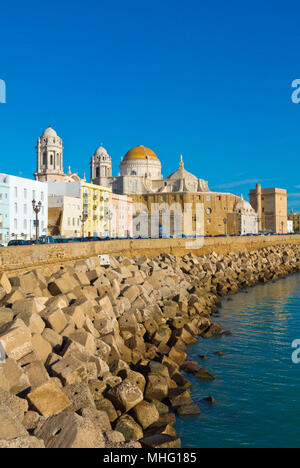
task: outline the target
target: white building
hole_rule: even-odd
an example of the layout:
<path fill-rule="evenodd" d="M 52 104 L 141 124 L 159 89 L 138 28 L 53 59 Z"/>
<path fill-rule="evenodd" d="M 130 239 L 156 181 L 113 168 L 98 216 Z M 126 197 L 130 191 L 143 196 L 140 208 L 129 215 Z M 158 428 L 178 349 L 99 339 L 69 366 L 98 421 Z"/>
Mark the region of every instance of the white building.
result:
<path fill-rule="evenodd" d="M 49 195 L 48 200 L 48 231 L 49 235 L 67 237 L 67 238 L 76 237 L 80 237 L 82 234 L 81 219 L 82 211 L 81 198 L 70 197 L 62 195 L 54 196 L 56 195 Z"/>
<path fill-rule="evenodd" d="M 73 197 L 81 199 L 81 191 L 82 183 L 83 181 L 79 180 L 81 181 L 69 182 L 52 182 L 54 181 L 47 182 L 48 190 L 48 196 L 64 196 Z"/>
<path fill-rule="evenodd" d="M 292 220 L 288 220 L 287 223 L 287 233 L 291 234 L 294 233 L 294 225 L 293 227 L 294 222 Z"/>
<path fill-rule="evenodd" d="M 110 229 L 110 234 L 112 238 L 123 238 L 132 237 L 133 233 L 133 203 L 131 198 L 125 195 L 119 195 L 112 193 L 112 215 Z"/>
<path fill-rule="evenodd" d="M 0 176 L 0 212 L 2 220 L 0 227 L 0 236 L 4 244 L 14 239 L 22 239 L 26 240 L 35 239 L 36 233 L 36 216 L 32 206 L 33 199 L 37 203 L 41 202 L 41 209 L 39 215 L 39 235 L 47 235 L 48 217 L 48 188 L 46 184 L 32 180 L 1 173 Z"/>
<path fill-rule="evenodd" d="M 259 230 L 259 220 L 257 214 L 250 204 L 250 203 L 243 199 L 242 195 L 241 198 L 236 204 L 234 210 L 235 211 L 234 216 L 234 223 L 237 217 L 237 224 L 235 227 L 235 232 L 237 227 L 241 235 L 254 234 L 258 234 Z"/>

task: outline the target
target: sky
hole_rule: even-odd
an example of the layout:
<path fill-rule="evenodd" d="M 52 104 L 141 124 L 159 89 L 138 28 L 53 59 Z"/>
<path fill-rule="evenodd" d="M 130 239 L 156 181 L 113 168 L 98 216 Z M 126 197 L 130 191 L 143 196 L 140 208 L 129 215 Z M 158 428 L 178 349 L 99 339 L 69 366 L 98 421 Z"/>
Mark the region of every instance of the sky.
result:
<path fill-rule="evenodd" d="M 51 125 L 63 139 L 65 172 L 70 164 L 72 171 L 89 176 L 89 161 L 96 148 L 103 143 L 113 160 L 113 174 L 118 175 L 121 157 L 132 147 L 143 145 L 154 150 L 162 163 L 164 177 L 176 170 L 182 153 L 187 170 L 208 181 L 211 190 L 228 192 L 248 197 L 249 190 L 259 182 L 266 188 L 273 187 L 288 188 L 288 207 L 300 211 L 300 186 L 299 167 L 300 145 L 300 105 L 292 102 L 292 82 L 300 77 L 300 3 L 295 0 L 242 0 L 184 0 L 85 0 L 17 1 L 0 3 L 0 79 L 6 83 L 6 104 L 0 104 L 0 172 L 32 178 L 36 165 L 35 144 L 45 128 Z"/>

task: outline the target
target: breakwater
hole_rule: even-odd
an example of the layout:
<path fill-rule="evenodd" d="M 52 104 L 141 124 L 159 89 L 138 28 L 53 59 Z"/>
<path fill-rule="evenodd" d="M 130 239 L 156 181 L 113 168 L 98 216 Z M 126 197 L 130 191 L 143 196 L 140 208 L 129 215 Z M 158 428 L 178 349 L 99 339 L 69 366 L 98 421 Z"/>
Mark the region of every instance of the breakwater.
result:
<path fill-rule="evenodd" d="M 143 256 L 133 257 L 119 256 L 111 257 L 111 266 L 101 267 L 97 256 L 80 260 L 71 265 L 65 264 L 49 276 L 36 269 L 21 275 L 7 277 L 5 273 L 0 276 L 0 339 L 7 358 L 0 364 L 0 429 L 0 447 L 134 447 L 171 448 L 180 447 L 181 443 L 175 429 L 176 415 L 199 415 L 199 406 L 191 397 L 189 374 L 202 381 L 212 381 L 215 377 L 205 369 L 205 363 L 188 360 L 187 345 L 197 342 L 199 336 L 207 339 L 222 336 L 224 332 L 221 325 L 211 319 L 218 308 L 222 297 L 257 284 L 273 281 L 300 270 L 300 248 L 298 244 L 270 245 L 262 249 L 221 254 L 214 252 L 200 256 L 193 253 L 180 257 L 167 253 L 151 257 Z M 214 403 L 208 398 L 207 404 Z"/>
<path fill-rule="evenodd" d="M 196 255 L 208 255 L 214 252 L 220 255 L 227 255 L 233 252 L 248 252 L 261 249 L 269 246 L 288 245 L 300 245 L 300 235 L 285 235 L 281 236 L 226 237 L 212 238 L 198 239 L 153 239 L 119 240 L 83 243 L 40 245 L 0 248 L 0 271 L 10 275 L 38 268 L 42 269 L 48 275 L 52 273 L 62 265 L 73 265 L 79 260 L 91 258 L 97 255 L 106 254 L 113 256 L 122 256 L 131 258 L 139 256 L 153 257 L 165 254 L 169 254 L 178 257 L 182 257 L 189 253 Z"/>

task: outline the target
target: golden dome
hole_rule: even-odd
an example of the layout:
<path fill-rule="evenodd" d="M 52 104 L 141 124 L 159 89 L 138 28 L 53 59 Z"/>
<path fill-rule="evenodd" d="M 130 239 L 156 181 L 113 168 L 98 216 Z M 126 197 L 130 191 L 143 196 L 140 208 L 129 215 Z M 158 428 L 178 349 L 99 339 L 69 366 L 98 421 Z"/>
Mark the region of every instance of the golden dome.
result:
<path fill-rule="evenodd" d="M 141 145 L 134 148 L 128 151 L 124 158 L 124 161 L 137 160 L 146 160 L 147 156 L 152 160 L 158 160 L 157 156 L 152 150 Z"/>

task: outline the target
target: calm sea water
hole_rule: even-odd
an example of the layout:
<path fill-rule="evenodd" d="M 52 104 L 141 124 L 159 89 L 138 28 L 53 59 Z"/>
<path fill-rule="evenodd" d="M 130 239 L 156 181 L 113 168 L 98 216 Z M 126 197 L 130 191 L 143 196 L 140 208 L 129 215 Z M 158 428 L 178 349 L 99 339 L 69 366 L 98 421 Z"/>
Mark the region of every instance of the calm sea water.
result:
<path fill-rule="evenodd" d="M 246 293 L 240 293 L 231 297 L 230 301 L 225 299 L 219 316 L 213 319 L 222 324 L 224 330 L 231 330 L 234 334 L 210 340 L 200 339 L 198 343 L 189 347 L 189 357 L 196 360 L 215 376 L 216 380 L 212 382 L 201 382 L 193 376 L 186 376 L 194 383 L 191 389 L 193 400 L 201 405 L 202 415 L 195 417 L 177 418 L 177 430 L 184 448 L 239 447 L 300 447 L 300 365 L 293 364 L 291 357 L 293 350 L 290 344 L 296 339 L 300 339 L 300 275 L 295 275 L 274 283 L 257 286 Z M 201 399 L 212 395 L 216 400 L 216 404 L 212 406 L 201 403 Z M 198 355 L 207 355 L 208 360 L 202 361 Z M 217 351 L 225 353 L 224 357 L 216 356 Z"/>

